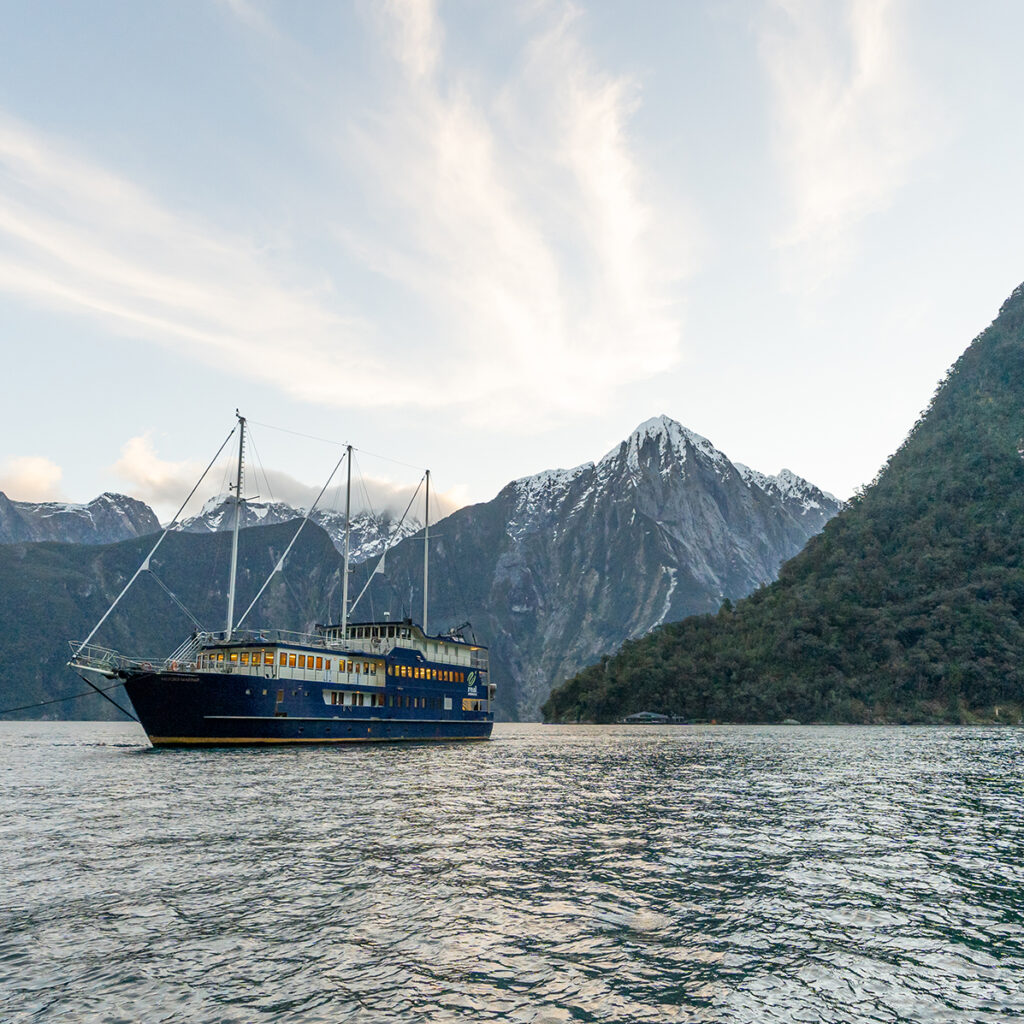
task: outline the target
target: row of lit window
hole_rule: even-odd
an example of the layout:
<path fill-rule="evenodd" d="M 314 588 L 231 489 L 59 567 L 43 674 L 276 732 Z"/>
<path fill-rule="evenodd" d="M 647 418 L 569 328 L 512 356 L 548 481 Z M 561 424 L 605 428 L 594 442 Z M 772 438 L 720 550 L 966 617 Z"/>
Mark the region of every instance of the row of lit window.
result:
<path fill-rule="evenodd" d="M 226 660 L 230 663 L 250 665 L 250 652 L 231 652 L 226 659 L 223 651 L 216 654 L 202 655 L 201 664 L 220 664 Z M 251 655 L 251 665 L 258 665 L 263 664 L 272 666 L 274 662 L 274 651 L 254 651 Z"/>
<path fill-rule="evenodd" d="M 265 651 L 242 652 L 230 652 L 226 658 L 224 652 L 213 653 L 200 656 L 200 665 L 207 666 L 220 665 L 226 661 L 230 664 L 254 665 L 254 666 L 262 664 L 268 666 L 274 666 L 274 651 L 265 650 Z"/>
<path fill-rule="evenodd" d="M 388 674 L 398 677 L 461 683 L 465 683 L 465 673 L 460 671 L 413 666 L 399 665 L 390 665 L 388 669 Z"/>
<path fill-rule="evenodd" d="M 230 652 L 226 658 L 223 652 L 203 656 L 200 663 L 204 665 L 219 665 L 224 663 L 256 666 L 261 664 L 270 666 L 274 665 L 274 656 L 272 651 L 260 651 L 248 652 Z M 283 652 L 279 654 L 279 666 L 311 670 L 331 670 L 332 659 L 319 656 Z M 359 674 L 376 675 L 378 666 L 377 662 L 358 662 L 339 660 L 338 671 Z"/>
<path fill-rule="evenodd" d="M 331 670 L 332 659 L 319 656 L 281 652 L 279 662 L 282 667 L 286 667 L 312 670 Z M 378 662 L 358 662 L 339 660 L 338 665 L 338 671 L 358 674 L 377 675 Z"/>
<path fill-rule="evenodd" d="M 465 672 L 416 666 L 393 665 L 388 668 L 388 674 L 396 677 L 459 683 L 465 683 Z M 245 666 L 274 665 L 274 651 L 230 652 L 226 656 L 224 652 L 202 656 L 201 665 L 218 665 L 226 663 Z M 309 670 L 331 670 L 332 659 L 320 656 L 291 653 L 282 651 L 279 655 L 279 666 Z M 339 660 L 338 671 L 358 674 L 377 675 L 378 663 Z"/>

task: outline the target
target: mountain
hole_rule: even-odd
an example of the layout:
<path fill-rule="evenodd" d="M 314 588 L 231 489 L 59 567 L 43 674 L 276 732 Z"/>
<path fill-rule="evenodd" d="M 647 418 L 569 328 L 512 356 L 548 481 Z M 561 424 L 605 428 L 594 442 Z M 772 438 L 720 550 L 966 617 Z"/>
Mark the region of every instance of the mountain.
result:
<path fill-rule="evenodd" d="M 107 492 L 85 504 L 11 501 L 0 491 L 0 543 L 18 543 L 48 541 L 75 544 L 106 544 L 159 532 L 161 526 L 153 510 L 141 501 L 124 495 Z M 401 523 L 387 511 L 378 514 L 365 511 L 353 514 L 350 538 L 350 558 L 353 563 L 378 558 L 390 541 L 394 544 L 422 530 L 422 523 L 410 518 Z M 198 514 L 183 520 L 174 527 L 175 531 L 191 533 L 209 533 L 233 530 L 233 505 L 227 496 L 221 495 L 208 500 Z M 242 528 L 276 525 L 301 519 L 306 511 L 281 502 L 251 502 L 243 504 Z M 344 550 L 344 513 L 331 509 L 317 509 L 310 518 L 329 535 L 338 551 Z"/>
<path fill-rule="evenodd" d="M 383 552 L 389 541 L 393 544 L 420 531 L 423 525 L 416 520 L 408 518 L 400 524 L 388 511 L 378 514 L 365 511 L 353 514 L 350 535 L 350 561 L 356 563 L 377 557 Z M 220 495 L 207 501 L 197 515 L 182 520 L 174 529 L 190 533 L 208 533 L 232 530 L 234 523 L 234 505 L 228 496 Z M 243 505 L 242 528 L 273 525 L 301 519 L 307 511 L 281 502 L 264 502 L 248 501 Z M 344 551 L 345 520 L 344 513 L 331 509 L 316 509 L 310 519 L 328 534 L 339 552 Z"/>
<path fill-rule="evenodd" d="M 939 385 L 929 407 L 874 480 L 782 569 L 778 580 L 732 607 L 667 625 L 580 672 L 553 693 L 543 708 L 548 719 L 608 721 L 645 708 L 694 718 L 734 721 L 917 722 L 1020 721 L 1024 698 L 1024 284 L 1003 305 L 996 320 L 966 350 Z"/>
<path fill-rule="evenodd" d="M 85 544 L 105 544 L 158 532 L 160 525 L 154 513 L 146 504 L 128 496 L 106 492 L 86 504 L 76 504 L 52 502 L 38 503 L 10 500 L 0 491 L 0 543 L 51 541 Z"/>
<path fill-rule="evenodd" d="M 471 621 L 482 642 L 490 646 L 500 714 L 513 719 L 534 719 L 552 684 L 602 654 L 672 618 L 718 608 L 725 598 L 739 598 L 775 576 L 781 563 L 798 551 L 838 510 L 841 502 L 786 470 L 774 478 L 736 467 L 706 439 L 663 416 L 648 420 L 597 463 L 543 473 L 511 482 L 490 502 L 460 509 L 431 529 L 431 620 L 435 625 Z M 406 542 L 389 553 L 386 578 L 375 580 L 368 593 L 376 611 L 420 617 L 422 544 Z M 360 589 L 369 567 L 356 574 Z"/>
<path fill-rule="evenodd" d="M 459 510 L 431 528 L 430 629 L 436 633 L 468 621 L 490 649 L 501 718 L 535 718 L 553 683 L 660 623 L 737 598 L 769 579 L 840 506 L 835 499 L 785 470 L 775 478 L 737 468 L 708 441 L 664 416 L 646 422 L 599 462 L 512 481 L 492 501 Z M 0 547 L 0 707 L 12 707 L 83 689 L 64 667 L 67 639 L 84 637 L 127 581 L 153 542 L 147 538 L 100 546 L 18 543 Z M 207 629 L 223 629 L 230 544 L 228 503 L 215 499 L 200 515 L 167 537 L 152 563 L 156 575 Z M 276 576 L 247 624 L 304 630 L 340 614 L 341 557 L 337 549 L 337 519 L 307 524 L 282 575 Z M 349 595 L 354 602 L 370 581 L 351 618 L 422 616 L 423 532 L 399 542 L 388 554 L 385 571 L 378 574 L 371 552 L 376 525 L 370 522 L 357 541 Z M 97 643 L 164 657 L 192 630 L 192 624 L 145 573 L 96 638 Z M 245 522 L 260 525 L 240 532 L 238 610 L 244 610 L 294 534 L 294 508 L 249 504 Z M 102 714 L 110 707 L 90 698 L 79 707 L 57 705 L 65 714 Z"/>

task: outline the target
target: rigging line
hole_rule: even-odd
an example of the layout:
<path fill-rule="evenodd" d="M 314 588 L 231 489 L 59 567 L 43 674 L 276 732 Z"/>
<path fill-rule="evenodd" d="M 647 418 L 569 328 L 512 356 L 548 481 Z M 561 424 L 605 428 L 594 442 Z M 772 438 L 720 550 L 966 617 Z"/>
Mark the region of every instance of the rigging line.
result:
<path fill-rule="evenodd" d="M 284 563 L 299 535 L 302 531 L 347 455 L 347 450 L 338 461 L 320 491 L 316 499 L 307 511 L 287 548 L 249 606 L 235 625 L 240 626 L 257 602 L 275 574 L 283 569 Z"/>
<path fill-rule="evenodd" d="M 12 708 L 0 709 L 0 715 L 47 706 L 65 701 L 77 699 L 87 696 L 92 696 L 92 690 L 81 693 Z M 112 685 L 101 689 L 101 692 L 116 689 L 124 684 L 120 681 Z M 93 691 L 100 689 L 94 686 Z"/>
<path fill-rule="evenodd" d="M 188 617 L 198 630 L 204 631 L 204 627 L 189 610 L 150 568 L 148 573 L 154 580 L 164 591 L 181 611 Z"/>
<path fill-rule="evenodd" d="M 106 692 L 107 688 L 100 688 L 94 684 L 80 672 L 78 672 L 79 677 L 96 692 L 102 696 L 125 715 L 141 725 L 140 721 L 133 713 L 128 711 L 119 704 Z"/>
<path fill-rule="evenodd" d="M 250 420 L 250 424 L 254 423 L 258 426 L 307 439 L 329 444 L 335 446 L 339 446 L 346 447 L 348 443 L 312 435 L 282 427 Z"/>
<path fill-rule="evenodd" d="M 384 546 L 382 556 L 386 553 L 388 546 L 388 538 L 383 530 L 380 519 L 377 515 L 366 484 L 366 480 L 357 459 L 353 456 L 353 465 L 358 475 L 359 484 L 365 509 L 369 513 L 371 521 L 375 530 L 377 539 L 383 542 Z M 381 564 L 379 562 L 367 582 L 376 572 L 381 571 Z M 371 621 L 374 617 L 372 599 L 371 600 Z M 351 604 L 350 611 L 355 606 Z M 363 597 L 361 591 L 359 597 Z M 363 560 L 368 561 L 368 558 Z"/>
<path fill-rule="evenodd" d="M 282 579 L 300 614 L 302 614 L 303 603 L 289 582 L 286 576 L 282 575 Z"/>
<path fill-rule="evenodd" d="M 253 450 L 259 468 L 263 475 L 264 481 L 271 501 L 274 501 L 274 499 L 271 485 L 260 455 L 257 449 L 250 423 L 249 438 L 249 442 Z"/>
<path fill-rule="evenodd" d="M 204 593 L 211 595 L 216 591 L 218 583 L 227 576 L 230 556 L 230 543 L 226 547 L 215 540 L 212 544 L 211 554 L 203 562 L 205 570 Z M 220 482 L 217 486 L 213 498 L 220 499 L 226 495 L 230 498 L 229 477 L 232 471 L 232 458 L 229 452 L 222 467 L 213 467 L 220 475 Z M 225 531 L 218 528 L 218 523 L 202 535 L 219 535 Z M 215 510 L 221 505 L 214 505 L 211 510 Z M 211 603 L 207 597 L 207 604 Z M 205 612 L 209 614 L 208 607 Z"/>
<path fill-rule="evenodd" d="M 261 427 L 336 446 L 347 446 L 347 442 L 325 438 L 264 423 L 253 421 L 246 421 Z M 367 455 L 415 470 L 422 470 L 422 467 L 353 446 L 354 449 L 362 452 Z"/>
<path fill-rule="evenodd" d="M 334 570 L 326 575 L 326 581 L 323 586 L 324 600 L 326 608 L 324 623 L 332 623 L 332 614 L 331 610 L 336 586 Z"/>
<path fill-rule="evenodd" d="M 424 476 L 419 482 L 401 518 L 392 533 L 391 537 L 386 544 L 377 565 L 369 576 L 358 596 L 349 608 L 350 613 L 354 609 L 367 590 L 374 577 L 381 571 L 386 555 L 398 534 L 415 500 L 424 481 Z"/>
<path fill-rule="evenodd" d="M 377 515 L 366 484 L 366 480 L 357 460 L 353 457 L 353 466 L 358 474 L 359 486 L 361 490 L 365 510 L 369 512 L 372 521 L 376 530 L 378 539 L 386 541 L 387 539 L 381 528 L 381 524 Z"/>
<path fill-rule="evenodd" d="M 185 508 L 196 492 L 209 471 L 218 458 L 237 428 L 233 427 L 185 500 L 179 508 L 171 522 L 167 525 L 143 562 L 105 613 L 86 638 L 74 652 L 72 660 L 83 650 L 100 628 L 130 588 L 141 573 L 149 568 L 149 561 L 178 520 Z"/>
<path fill-rule="evenodd" d="M 422 472 L 423 467 L 408 463 L 401 460 L 370 451 L 366 449 L 356 448 L 355 450 L 359 451 L 363 454 L 384 461 Z"/>
<path fill-rule="evenodd" d="M 376 518 L 375 513 L 366 484 L 365 476 L 362 472 L 361 467 L 357 459 L 353 455 L 353 467 L 356 472 L 358 479 L 358 483 L 366 510 L 368 510 L 373 518 Z"/>

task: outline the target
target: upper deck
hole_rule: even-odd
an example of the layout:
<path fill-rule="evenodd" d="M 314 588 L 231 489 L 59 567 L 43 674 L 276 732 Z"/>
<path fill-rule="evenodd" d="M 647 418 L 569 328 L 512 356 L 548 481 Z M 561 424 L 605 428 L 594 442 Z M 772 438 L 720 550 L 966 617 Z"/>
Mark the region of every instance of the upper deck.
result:
<path fill-rule="evenodd" d="M 370 686 L 383 685 L 388 662 L 401 662 L 411 666 L 432 666 L 431 674 L 425 678 L 465 681 L 468 671 L 486 677 L 488 670 L 488 649 L 457 634 L 427 635 L 412 620 L 350 623 L 345 631 L 340 625 L 317 625 L 315 634 L 273 630 L 235 630 L 229 639 L 222 633 L 195 633 L 167 658 L 130 657 L 92 645 L 78 652 L 72 664 L 111 675 L 139 669 L 178 672 L 210 671 L 230 674 L 238 672 L 277 678 L 310 678 L 329 671 L 348 683 L 354 681 Z M 419 668 L 412 678 L 422 678 Z"/>
<path fill-rule="evenodd" d="M 351 644 L 370 653 L 386 655 L 398 647 L 418 652 L 429 662 L 487 669 L 487 648 L 470 642 L 457 633 L 428 635 L 409 618 L 400 622 L 384 621 L 370 621 L 348 624 L 346 633 L 340 624 L 317 625 L 318 635 L 322 635 L 328 645 L 338 644 L 340 649 L 348 649 Z"/>

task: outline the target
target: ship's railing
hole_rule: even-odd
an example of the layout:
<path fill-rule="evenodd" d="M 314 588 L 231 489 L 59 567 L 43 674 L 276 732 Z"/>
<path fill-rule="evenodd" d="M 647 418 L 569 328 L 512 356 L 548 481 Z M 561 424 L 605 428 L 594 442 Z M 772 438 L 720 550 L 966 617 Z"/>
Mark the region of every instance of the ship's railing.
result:
<path fill-rule="evenodd" d="M 68 664 L 72 668 L 84 669 L 98 672 L 109 677 L 116 675 L 119 671 L 135 668 L 151 668 L 163 664 L 164 658 L 157 657 L 152 659 L 138 658 L 130 658 L 117 651 L 94 644 L 83 645 L 75 641 L 68 641 L 72 654 Z"/>
<path fill-rule="evenodd" d="M 175 671 L 182 669 L 195 669 L 204 634 L 197 632 L 188 637 L 181 645 L 164 660 L 163 667 Z"/>
<path fill-rule="evenodd" d="M 246 630 L 233 630 L 229 638 L 226 631 L 194 633 L 197 651 L 204 648 L 224 645 L 228 643 L 233 645 L 260 646 L 279 644 L 317 648 L 327 650 L 356 650 L 363 651 L 367 649 L 368 641 L 343 640 L 339 638 L 327 638 L 321 633 L 311 633 L 278 629 Z"/>

